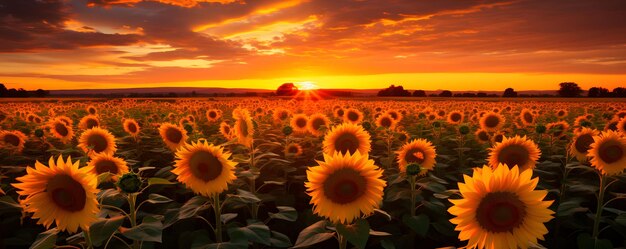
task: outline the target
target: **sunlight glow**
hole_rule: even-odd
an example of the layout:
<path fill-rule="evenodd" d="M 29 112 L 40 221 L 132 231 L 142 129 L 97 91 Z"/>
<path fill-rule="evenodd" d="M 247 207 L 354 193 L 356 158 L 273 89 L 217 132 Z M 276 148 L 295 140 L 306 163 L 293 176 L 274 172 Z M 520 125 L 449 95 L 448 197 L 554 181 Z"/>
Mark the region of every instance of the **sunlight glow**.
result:
<path fill-rule="evenodd" d="M 314 83 L 316 82 L 308 81 L 304 81 L 302 82 L 297 82 L 295 83 L 298 88 L 298 89 L 307 91 L 310 90 L 314 90 L 318 88 L 318 86 Z"/>

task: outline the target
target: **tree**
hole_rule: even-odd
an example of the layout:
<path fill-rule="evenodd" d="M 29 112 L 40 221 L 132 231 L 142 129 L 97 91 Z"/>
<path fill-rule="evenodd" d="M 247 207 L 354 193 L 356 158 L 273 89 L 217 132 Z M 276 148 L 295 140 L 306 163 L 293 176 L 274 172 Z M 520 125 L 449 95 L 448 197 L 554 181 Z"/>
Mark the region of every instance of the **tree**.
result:
<path fill-rule="evenodd" d="M 41 89 L 37 89 L 34 93 L 33 95 L 36 97 L 42 98 L 47 96 L 48 94 L 49 96 L 49 91 L 46 91 Z"/>
<path fill-rule="evenodd" d="M 414 96 L 412 97 L 426 97 L 426 92 L 423 90 L 415 90 L 412 95 Z"/>
<path fill-rule="evenodd" d="M 451 97 L 453 96 L 452 92 L 448 90 L 446 90 L 442 91 L 439 95 L 439 97 Z"/>
<path fill-rule="evenodd" d="M 5 86 L 5 85 L 0 83 L 0 97 L 4 97 L 8 95 L 8 90 Z"/>
<path fill-rule="evenodd" d="M 601 87 L 593 87 L 588 90 L 588 97 L 609 97 L 609 90 L 605 88 Z"/>
<path fill-rule="evenodd" d="M 278 87 L 276 94 L 278 96 L 292 96 L 297 94 L 298 92 L 298 88 L 292 83 L 285 83 Z"/>
<path fill-rule="evenodd" d="M 563 82 L 561 83 L 560 84 L 560 88 L 557 92 L 559 96 L 564 97 L 580 97 L 583 91 L 578 85 L 577 83 L 573 82 Z"/>
<path fill-rule="evenodd" d="M 621 98 L 626 97 L 626 88 L 622 87 L 618 87 L 614 89 L 613 88 L 612 95 L 614 97 L 619 97 Z"/>
<path fill-rule="evenodd" d="M 502 96 L 503 97 L 517 97 L 518 95 L 518 93 L 512 88 L 509 88 L 505 89 L 505 90 Z"/>
<path fill-rule="evenodd" d="M 390 87 L 383 89 L 378 92 L 378 96 L 394 96 L 399 97 L 397 96 L 404 97 L 410 97 L 411 95 L 411 93 L 407 90 L 404 89 L 403 86 L 399 86 L 391 85 Z"/>

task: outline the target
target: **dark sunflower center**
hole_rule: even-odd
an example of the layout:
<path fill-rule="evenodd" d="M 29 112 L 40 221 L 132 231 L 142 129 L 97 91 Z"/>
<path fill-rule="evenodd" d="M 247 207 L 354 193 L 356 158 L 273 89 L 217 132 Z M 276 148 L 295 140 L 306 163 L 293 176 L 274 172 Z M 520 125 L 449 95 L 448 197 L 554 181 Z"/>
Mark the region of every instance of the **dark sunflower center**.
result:
<path fill-rule="evenodd" d="M 395 120 L 399 119 L 398 118 L 398 114 L 395 112 L 389 112 L 389 115 Z"/>
<path fill-rule="evenodd" d="M 408 150 L 405 157 L 405 161 L 407 161 L 407 163 L 413 163 L 422 164 L 425 160 L 425 153 L 421 150 L 417 148 L 415 148 Z"/>
<path fill-rule="evenodd" d="M 442 117 L 445 115 L 445 111 L 442 110 L 438 112 L 438 115 Z"/>
<path fill-rule="evenodd" d="M 292 147 L 291 145 L 288 149 L 288 152 L 294 154 L 298 152 L 298 148 L 297 147 L 292 145 Z"/>
<path fill-rule="evenodd" d="M 279 115 L 279 119 L 284 120 L 288 117 L 288 113 L 283 111 L 284 112 L 280 112 Z"/>
<path fill-rule="evenodd" d="M 75 212 L 83 210 L 86 203 L 86 192 L 82 185 L 78 182 L 68 175 L 64 174 L 60 174 L 51 178 L 48 182 L 46 189 L 46 191 L 50 196 L 55 205 L 60 208 L 70 212 Z"/>
<path fill-rule="evenodd" d="M 494 115 L 489 115 L 485 120 L 485 125 L 488 127 L 493 128 L 498 126 L 500 122 L 500 119 L 498 117 Z"/>
<path fill-rule="evenodd" d="M 558 112 L 558 116 L 564 116 L 565 112 L 561 110 L 561 111 Z"/>
<path fill-rule="evenodd" d="M 6 134 L 4 137 L 4 142 L 5 142 L 14 146 L 18 146 L 20 144 L 20 140 L 18 136 L 11 134 Z"/>
<path fill-rule="evenodd" d="M 69 132 L 66 126 L 62 123 L 56 123 L 54 127 L 55 131 L 59 134 L 64 137 L 68 135 Z"/>
<path fill-rule="evenodd" d="M 323 184 L 324 193 L 326 197 L 335 203 L 342 204 L 350 203 L 360 198 L 365 193 L 367 186 L 366 179 L 356 170 L 349 168 L 345 168 L 334 171 Z"/>
<path fill-rule="evenodd" d="M 529 158 L 529 153 L 525 147 L 520 145 L 508 145 L 501 150 L 498 154 L 498 161 L 506 165 L 510 168 L 517 166 L 521 168 L 528 162 Z"/>
<path fill-rule="evenodd" d="M 115 162 L 108 160 L 100 160 L 102 161 L 98 161 L 95 165 L 95 167 L 97 174 L 101 174 L 107 172 L 111 173 L 112 174 L 117 174 L 118 172 L 118 168 Z"/>
<path fill-rule="evenodd" d="M 94 134 L 90 136 L 89 136 L 87 140 L 88 145 L 93 147 L 93 151 L 97 152 L 98 153 L 103 151 L 107 149 L 108 147 L 108 143 L 105 137 L 99 134 Z"/>
<path fill-rule="evenodd" d="M 166 138 L 171 142 L 178 144 L 182 139 L 183 135 L 181 131 L 175 128 L 168 128 L 166 131 Z"/>
<path fill-rule="evenodd" d="M 89 108 L 89 113 L 91 114 L 95 114 L 96 112 L 97 111 L 93 108 Z"/>
<path fill-rule="evenodd" d="M 191 171 L 192 175 L 197 178 L 205 182 L 208 182 L 217 178 L 220 176 L 223 168 L 222 164 L 217 157 L 215 157 L 212 153 L 205 151 L 198 151 L 193 154 L 190 159 L 189 164 Z"/>
<path fill-rule="evenodd" d="M 87 119 L 86 121 L 86 125 L 87 129 L 91 129 L 91 128 L 99 126 L 99 124 L 97 120 L 93 119 Z"/>
<path fill-rule="evenodd" d="M 312 121 L 312 126 L 315 130 L 319 130 L 322 125 L 325 125 L 325 123 L 323 119 L 321 118 L 317 118 Z"/>
<path fill-rule="evenodd" d="M 457 122 L 461 120 L 461 114 L 457 113 L 453 113 L 450 117 L 452 121 Z"/>
<path fill-rule="evenodd" d="M 404 141 L 408 139 L 406 138 L 408 138 L 406 134 L 402 133 L 398 136 L 398 138 L 400 141 Z"/>
<path fill-rule="evenodd" d="M 523 224 L 524 219 L 526 215 L 526 207 L 516 194 L 508 192 L 494 192 L 486 195 L 481 201 L 476 211 L 476 219 L 480 226 L 486 230 L 494 233 L 505 232 L 509 232 Z"/>
<path fill-rule="evenodd" d="M 523 116 L 525 121 L 528 123 L 532 123 L 533 121 L 533 115 L 528 112 L 525 112 Z"/>
<path fill-rule="evenodd" d="M 617 130 L 617 126 L 618 122 L 612 122 L 607 125 L 607 130 L 617 131 L 615 130 Z"/>
<path fill-rule="evenodd" d="M 359 117 L 358 113 L 354 112 L 349 112 L 347 116 L 347 118 L 351 121 L 356 121 L 360 118 Z"/>
<path fill-rule="evenodd" d="M 553 135 L 558 137 L 562 135 L 564 131 L 564 126 L 560 124 L 556 125 L 555 125 L 553 129 Z"/>
<path fill-rule="evenodd" d="M 227 135 L 228 134 L 230 133 L 230 127 L 228 126 L 224 126 L 224 131 Z"/>
<path fill-rule="evenodd" d="M 217 113 L 213 111 L 209 112 L 209 117 L 213 119 L 214 118 L 217 116 Z"/>
<path fill-rule="evenodd" d="M 386 127 L 390 127 L 392 123 L 391 119 L 386 117 L 385 117 L 381 119 L 381 126 Z"/>
<path fill-rule="evenodd" d="M 360 144 L 358 139 L 354 134 L 349 132 L 345 132 L 338 137 L 335 142 L 335 146 L 336 150 L 342 153 L 350 152 L 350 154 L 352 154 L 356 152 L 359 147 Z"/>
<path fill-rule="evenodd" d="M 337 113 L 339 117 L 343 117 L 344 113 L 345 112 L 341 109 L 340 108 L 337 112 Z"/>
<path fill-rule="evenodd" d="M 298 118 L 296 121 L 296 125 L 300 128 L 306 127 L 307 121 L 306 119 L 302 118 Z"/>
<path fill-rule="evenodd" d="M 133 123 L 129 123 L 128 125 L 128 129 L 131 133 L 135 133 L 137 130 L 137 126 Z"/>
<path fill-rule="evenodd" d="M 248 125 L 246 121 L 242 119 L 243 120 L 240 120 L 241 135 L 244 137 L 247 137 L 249 135 L 248 130 Z"/>
<path fill-rule="evenodd" d="M 489 140 L 489 136 L 488 135 L 485 131 L 482 131 L 478 133 L 478 136 L 480 140 L 485 141 Z"/>
<path fill-rule="evenodd" d="M 500 134 L 496 134 L 494 137 L 494 141 L 497 142 L 501 142 L 503 141 L 504 135 Z"/>
<path fill-rule="evenodd" d="M 576 150 L 581 153 L 587 153 L 588 149 L 589 151 L 590 146 L 594 141 L 593 136 L 590 134 L 586 134 L 579 136 L 575 142 L 574 147 L 575 145 Z"/>
<path fill-rule="evenodd" d="M 611 141 L 612 142 L 607 142 L 602 144 L 599 148 L 599 156 L 605 163 L 610 164 L 618 161 L 622 159 L 624 155 L 624 152 L 622 147 L 619 143 Z"/>

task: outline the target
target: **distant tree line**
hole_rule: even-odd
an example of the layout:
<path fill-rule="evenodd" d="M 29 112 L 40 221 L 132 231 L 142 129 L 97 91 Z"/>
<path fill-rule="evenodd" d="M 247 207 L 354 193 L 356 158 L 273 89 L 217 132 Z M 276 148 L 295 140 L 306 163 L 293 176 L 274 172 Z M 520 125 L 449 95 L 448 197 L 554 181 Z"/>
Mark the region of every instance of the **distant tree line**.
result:
<path fill-rule="evenodd" d="M 24 88 L 14 89 L 16 88 L 7 89 L 5 85 L 0 83 L 0 98 L 17 98 L 38 97 L 45 97 L 49 95 L 49 91 L 38 89 L 34 91 L 29 91 L 22 89 Z"/>
<path fill-rule="evenodd" d="M 470 93 L 466 92 L 462 93 L 454 93 L 448 90 L 443 90 L 436 94 L 428 94 L 423 90 L 416 90 L 411 93 L 402 86 L 391 85 L 390 87 L 380 90 L 377 95 L 381 97 L 461 97 L 500 97 L 496 94 L 490 94 L 482 92 L 474 93 Z M 587 92 L 587 97 L 592 97 L 599 98 L 603 97 L 622 98 L 626 97 L 626 87 L 618 87 L 610 91 L 606 88 L 602 87 L 592 87 Z M 556 93 L 556 96 L 563 97 L 583 97 L 584 90 L 579 87 L 577 83 L 573 82 L 563 82 L 559 84 L 560 88 Z M 556 97 L 552 94 L 520 94 L 512 88 L 506 88 L 501 96 L 506 98 L 523 97 Z"/>

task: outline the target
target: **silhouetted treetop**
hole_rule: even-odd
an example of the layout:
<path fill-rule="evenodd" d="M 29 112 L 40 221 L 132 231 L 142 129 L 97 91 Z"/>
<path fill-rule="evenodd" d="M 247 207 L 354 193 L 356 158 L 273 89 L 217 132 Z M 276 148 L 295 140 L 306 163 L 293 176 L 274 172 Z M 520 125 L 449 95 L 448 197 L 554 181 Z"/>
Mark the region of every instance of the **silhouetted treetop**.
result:
<path fill-rule="evenodd" d="M 573 82 L 563 82 L 559 84 L 560 88 L 557 92 L 559 96 L 564 97 L 580 97 L 583 91 L 578 85 L 577 83 Z"/>

